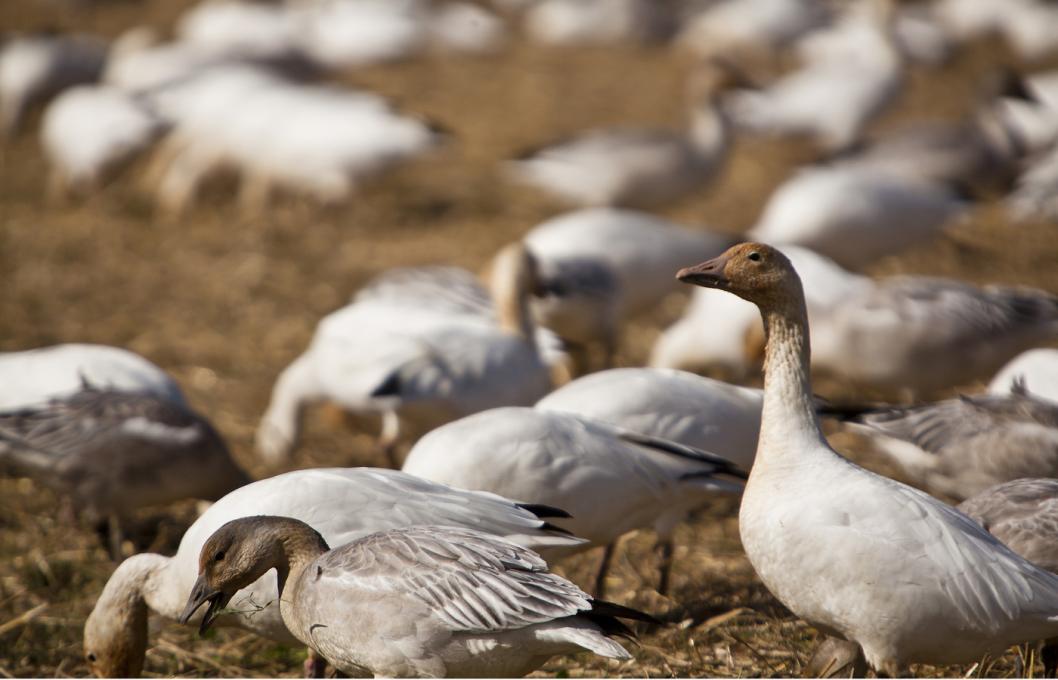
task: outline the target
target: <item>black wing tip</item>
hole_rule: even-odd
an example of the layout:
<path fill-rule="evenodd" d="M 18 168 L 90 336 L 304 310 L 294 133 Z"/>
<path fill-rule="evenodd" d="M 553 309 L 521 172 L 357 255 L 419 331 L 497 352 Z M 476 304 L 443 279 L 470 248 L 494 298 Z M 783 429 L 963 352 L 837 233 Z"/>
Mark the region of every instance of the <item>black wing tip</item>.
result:
<path fill-rule="evenodd" d="M 517 507 L 521 508 L 533 514 L 539 518 L 560 518 L 571 519 L 572 515 L 560 508 L 544 504 L 522 503 L 516 503 Z"/>
<path fill-rule="evenodd" d="M 639 621 L 658 626 L 666 625 L 664 622 L 653 615 L 643 611 L 608 601 L 597 599 L 590 599 L 592 608 L 589 612 L 600 617 L 604 617 L 615 620 L 624 619 Z"/>
<path fill-rule="evenodd" d="M 399 372 L 395 371 L 388 376 L 377 386 L 369 393 L 369 397 L 376 397 L 399 396 L 401 392 L 401 381 Z"/>

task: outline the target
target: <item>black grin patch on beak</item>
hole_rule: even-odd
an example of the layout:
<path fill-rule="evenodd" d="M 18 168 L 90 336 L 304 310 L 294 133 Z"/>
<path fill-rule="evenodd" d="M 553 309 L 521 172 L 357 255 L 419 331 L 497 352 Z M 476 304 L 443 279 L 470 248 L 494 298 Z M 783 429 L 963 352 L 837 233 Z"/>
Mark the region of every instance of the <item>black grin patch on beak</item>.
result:
<path fill-rule="evenodd" d="M 196 582 L 185 608 L 179 618 L 179 623 L 186 624 L 194 614 L 203 604 L 208 602 L 209 606 L 204 614 L 199 627 L 199 635 L 204 634 L 209 628 L 222 610 L 230 600 L 233 595 L 217 590 L 210 590 L 201 577 Z"/>

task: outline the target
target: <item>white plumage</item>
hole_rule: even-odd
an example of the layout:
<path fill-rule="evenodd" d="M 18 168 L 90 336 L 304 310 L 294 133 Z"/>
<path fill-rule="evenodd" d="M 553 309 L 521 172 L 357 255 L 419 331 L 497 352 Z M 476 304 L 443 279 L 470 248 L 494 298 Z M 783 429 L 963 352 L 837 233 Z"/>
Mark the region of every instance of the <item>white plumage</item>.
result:
<path fill-rule="evenodd" d="M 1008 394 L 1019 382 L 1030 392 L 1036 396 L 1058 402 L 1058 349 L 1038 348 L 1026 351 L 1013 358 L 997 372 L 988 385 L 988 391 L 993 394 Z"/>

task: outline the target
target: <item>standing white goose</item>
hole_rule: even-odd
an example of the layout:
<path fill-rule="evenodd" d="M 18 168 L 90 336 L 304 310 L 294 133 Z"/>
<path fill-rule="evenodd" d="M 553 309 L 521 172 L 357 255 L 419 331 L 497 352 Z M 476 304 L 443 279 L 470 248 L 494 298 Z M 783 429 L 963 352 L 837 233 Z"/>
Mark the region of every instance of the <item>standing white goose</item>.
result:
<path fill-rule="evenodd" d="M 339 670 L 354 676 L 399 677 L 510 677 L 527 675 L 553 656 L 587 650 L 608 658 L 632 658 L 610 635 L 634 637 L 617 617 L 657 622 L 650 615 L 590 598 L 572 583 L 549 572 L 547 565 L 536 553 L 499 538 L 473 530 L 431 525 L 375 533 L 332 550 L 314 528 L 294 518 L 258 516 L 232 520 L 213 534 L 202 548 L 199 575 L 180 620 L 185 621 L 204 604 L 209 603 L 199 631 L 205 632 L 215 615 L 241 587 L 275 568 L 283 622 L 297 638 L 330 661 Z"/>
<path fill-rule="evenodd" d="M 377 531 L 426 524 L 468 528 L 490 533 L 543 553 L 584 542 L 540 519 L 564 513 L 541 506 L 522 506 L 495 495 L 452 488 L 397 471 L 367 468 L 337 468 L 294 471 L 258 481 L 227 494 L 207 509 L 185 533 L 174 557 L 144 553 L 127 558 L 112 574 L 86 622 L 84 634 L 84 654 L 93 673 L 100 677 L 136 677 L 142 668 L 148 641 L 148 611 L 174 621 L 179 617 L 197 576 L 199 554 L 205 541 L 224 524 L 233 519 L 261 514 L 279 514 L 312 523 L 332 545 L 338 546 Z M 284 626 L 276 604 L 276 578 L 267 574 L 244 587 L 233 597 L 234 607 L 218 617 L 218 625 L 235 626 L 286 644 L 298 642 Z"/>
<path fill-rule="evenodd" d="M 1058 404 L 1032 395 L 1019 383 L 1009 393 L 968 396 L 909 407 L 882 407 L 844 416 L 852 430 L 867 436 L 875 446 L 900 466 L 917 485 L 933 493 L 961 501 L 999 483 L 1026 477 L 1058 477 Z"/>
<path fill-rule="evenodd" d="M 745 470 L 751 466 L 759 433 L 762 395 L 758 389 L 733 385 L 682 371 L 652 368 L 618 368 L 593 373 L 573 381 L 554 391 L 536 403 L 537 410 L 568 413 L 636 432 L 677 442 L 724 456 Z"/>
<path fill-rule="evenodd" d="M 735 82 L 736 77 L 728 67 L 710 63 L 691 77 L 692 119 L 687 133 L 645 129 L 621 128 L 592 130 L 561 142 L 528 152 L 509 166 L 514 177 L 579 206 L 610 206 L 647 207 L 664 205 L 699 189 L 720 172 L 727 158 L 731 138 L 727 119 L 719 108 L 718 94 Z"/>
<path fill-rule="evenodd" d="M 497 255 L 491 274 L 495 316 L 481 311 L 478 298 L 449 291 L 435 309 L 431 299 L 416 299 L 414 292 L 394 292 L 395 285 L 368 294 L 321 320 L 309 349 L 282 372 L 273 390 L 271 401 L 257 432 L 257 452 L 271 464 L 282 463 L 293 451 L 299 436 L 302 407 L 314 401 L 329 400 L 350 411 L 383 414 L 381 442 L 392 463 L 392 448 L 401 436 L 402 420 L 433 426 L 498 405 L 531 404 L 549 391 L 551 377 L 535 340 L 534 326 L 528 312 L 528 296 L 535 284 L 535 262 L 520 244 L 513 244 Z"/>
<path fill-rule="evenodd" d="M 970 662 L 1022 641 L 1042 639 L 1058 633 L 1058 577 L 1019 557 L 967 516 L 920 491 L 860 468 L 836 453 L 826 442 L 814 411 L 809 376 L 808 320 L 800 281 L 788 259 L 770 246 L 749 242 L 734 247 L 716 259 L 680 271 L 678 277 L 685 282 L 726 290 L 758 305 L 764 318 L 767 340 L 761 439 L 739 513 L 740 534 L 749 560 L 768 589 L 793 612 L 824 631 L 837 634 L 860 645 L 870 666 L 896 677 L 914 663 L 949 664 Z"/>
<path fill-rule="evenodd" d="M 988 391 L 993 394 L 1003 394 L 1011 392 L 1019 383 L 1035 396 L 1053 401 L 1058 402 L 1058 349 L 1038 348 L 1026 351 L 1009 361 L 994 377 L 988 385 Z"/>
<path fill-rule="evenodd" d="M 617 346 L 621 322 L 626 318 L 650 309 L 675 288 L 670 272 L 690 256 L 703 259 L 716 255 L 734 241 L 730 236 L 706 230 L 695 231 L 664 219 L 641 212 L 609 208 L 589 208 L 563 214 L 537 225 L 523 239 L 538 263 L 539 278 L 531 308 L 537 323 L 552 330 L 573 347 L 585 348 L 594 343 L 601 343 L 606 355 L 606 365 L 610 365 Z"/>
<path fill-rule="evenodd" d="M 677 524 L 691 511 L 713 499 L 718 491 L 738 491 L 741 485 L 720 476 L 741 478 L 744 474 L 727 459 L 673 442 L 621 429 L 565 413 L 540 411 L 532 408 L 507 407 L 489 410 L 448 424 L 427 434 L 411 449 L 402 470 L 424 478 L 465 488 L 482 490 L 529 502 L 564 508 L 573 516 L 557 523 L 591 542 L 581 548 L 605 544 L 607 548 L 595 582 L 596 595 L 604 589 L 605 577 L 616 539 L 635 528 L 653 527 L 657 533 L 662 558 L 659 591 L 666 590 L 673 547 L 669 539 Z"/>
<path fill-rule="evenodd" d="M 87 383 L 97 388 L 149 394 L 183 405 L 185 400 L 177 383 L 163 370 L 148 360 L 125 349 L 101 345 L 71 343 L 20 351 L 0 353 L 0 410 L 10 410 L 41 404 L 52 398 L 68 396 L 80 391 Z"/>

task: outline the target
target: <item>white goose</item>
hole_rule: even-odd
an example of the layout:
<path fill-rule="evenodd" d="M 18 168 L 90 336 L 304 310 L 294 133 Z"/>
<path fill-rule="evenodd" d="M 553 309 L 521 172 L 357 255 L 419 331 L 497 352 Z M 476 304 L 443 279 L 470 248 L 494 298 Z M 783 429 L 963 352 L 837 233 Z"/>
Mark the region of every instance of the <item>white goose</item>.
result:
<path fill-rule="evenodd" d="M 762 51 L 775 55 L 805 33 L 827 22 L 830 13 L 825 3 L 815 0 L 725 0 L 721 2 L 710 3 L 686 21 L 676 40 L 678 45 L 704 56 L 718 55 L 741 56 Z"/>
<path fill-rule="evenodd" d="M 579 378 L 554 391 L 536 403 L 535 408 L 543 411 L 568 413 L 654 437 L 671 440 L 725 457 L 744 469 L 751 467 L 759 432 L 762 395 L 760 390 L 733 385 L 682 371 L 652 368 L 618 368 L 598 372 Z"/>
<path fill-rule="evenodd" d="M 186 403 L 178 384 L 163 370 L 143 357 L 124 349 L 101 345 L 72 343 L 21 351 L 0 353 L 0 410 L 11 410 L 44 403 L 50 399 L 71 395 L 81 390 L 86 382 L 96 388 L 149 394 L 180 404 Z"/>
<path fill-rule="evenodd" d="M 495 495 L 454 489 L 393 470 L 353 468 L 295 471 L 249 484 L 227 495 L 212 505 L 186 532 L 174 557 L 145 553 L 128 558 L 114 571 L 85 624 L 84 652 L 92 672 L 100 677 L 136 677 L 142 668 L 148 641 L 147 613 L 152 612 L 170 620 L 178 619 L 197 577 L 199 555 L 206 540 L 225 523 L 237 518 L 265 514 L 285 515 L 313 524 L 330 544 L 338 546 L 377 531 L 426 524 L 468 528 L 488 532 L 541 552 L 583 542 L 539 519 L 562 512 L 538 506 L 521 506 Z M 233 607 L 217 618 L 218 625 L 236 626 L 287 644 L 298 642 L 286 628 L 276 605 L 276 576 L 268 574 L 244 586 L 233 599 Z"/>
<path fill-rule="evenodd" d="M 968 396 L 909 407 L 879 407 L 843 415 L 851 429 L 864 435 L 881 451 L 898 464 L 917 485 L 935 494 L 961 501 L 999 483 L 1026 477 L 1058 477 L 1058 404 L 1032 395 L 1019 383 L 1009 393 Z"/>
<path fill-rule="evenodd" d="M 963 211 L 965 204 L 951 190 L 917 177 L 864 163 L 845 162 L 802 169 L 776 189 L 769 199 L 757 223 L 749 233 L 748 238 L 780 245 L 797 245 L 812 249 L 851 269 L 859 269 L 882 257 L 899 253 L 913 246 L 933 239 Z"/>
<path fill-rule="evenodd" d="M 988 391 L 993 394 L 1001 394 L 1010 393 L 1019 383 L 1035 396 L 1053 401 L 1058 402 L 1058 349 L 1038 348 L 1026 351 L 1013 358 L 998 372 L 988 385 Z"/>
<path fill-rule="evenodd" d="M 741 129 L 776 135 L 809 135 L 826 151 L 834 152 L 848 148 L 858 140 L 866 126 L 894 100 L 902 85 L 904 70 L 903 58 L 894 41 L 892 24 L 894 9 L 890 0 L 877 0 L 872 8 L 875 14 L 870 30 L 863 30 L 855 56 L 845 53 L 820 61 L 813 62 L 760 90 L 741 90 L 730 93 L 723 104 L 733 123 Z"/>
<path fill-rule="evenodd" d="M 811 624 L 859 644 L 872 668 L 896 676 L 915 663 L 945 664 L 968 663 L 1022 641 L 1042 639 L 1058 633 L 1058 577 L 1019 557 L 967 516 L 924 493 L 858 467 L 832 450 L 824 438 L 814 411 L 809 376 L 808 320 L 800 281 L 788 260 L 778 251 L 759 243 L 737 245 L 716 259 L 682 270 L 678 276 L 685 282 L 722 289 L 749 300 L 760 307 L 767 331 L 764 400 L 761 435 L 756 458 L 743 498 L 738 524 L 746 554 L 763 582 L 780 601 Z"/>
<path fill-rule="evenodd" d="M 535 226 L 523 239 L 537 261 L 539 266 L 539 283 L 532 301 L 532 311 L 538 323 L 552 330 L 571 345 L 581 347 L 600 342 L 606 353 L 606 364 L 610 364 L 617 347 L 621 322 L 626 318 L 650 309 L 676 287 L 670 273 L 693 253 L 705 258 L 717 254 L 734 240 L 728 236 L 703 230 L 693 231 L 675 223 L 645 213 L 609 208 L 589 208 L 560 215 Z"/>
<path fill-rule="evenodd" d="M 763 334 L 759 314 L 753 305 L 735 296 L 704 288 L 696 288 L 682 317 L 662 333 L 651 351 L 650 366 L 719 373 L 732 380 L 743 380 L 758 365 Z M 842 300 L 874 285 L 869 278 L 847 271 L 828 258 L 806 248 L 795 246 L 782 246 L 781 250 L 793 263 L 802 281 L 809 310 L 809 318 L 814 321 L 825 318 L 829 311 Z"/>
<path fill-rule="evenodd" d="M 181 618 L 184 622 L 205 603 L 210 603 L 199 630 L 205 632 L 215 615 L 243 585 L 274 569 L 278 575 L 278 595 L 283 621 L 295 636 L 342 671 L 354 676 L 401 677 L 511 677 L 527 675 L 555 655 L 588 651 L 610 659 L 632 658 L 611 636 L 634 637 L 617 617 L 657 621 L 644 613 L 590 598 L 572 583 L 548 572 L 547 564 L 534 552 L 499 538 L 473 530 L 439 526 L 412 527 L 375 533 L 333 549 L 318 532 L 304 522 L 286 517 L 258 516 L 232 520 L 213 534 L 202 548 L 199 575 Z"/>
<path fill-rule="evenodd" d="M 724 458 L 668 441 L 598 423 L 565 413 L 511 407 L 488 410 L 448 424 L 425 435 L 413 448 L 404 463 L 403 471 L 458 487 L 483 490 L 526 501 L 562 507 L 573 515 L 559 524 L 596 545 L 607 546 L 595 583 L 595 594 L 601 593 L 616 539 L 635 528 L 652 527 L 657 531 L 662 557 L 659 591 L 666 591 L 672 552 L 670 537 L 675 527 L 690 512 L 715 497 L 717 491 L 737 491 L 740 485 L 718 477 L 723 474 L 738 478 L 741 470 Z"/>
<path fill-rule="evenodd" d="M 388 284 L 383 292 L 371 291 L 320 321 L 310 347 L 280 374 L 257 433 L 257 451 L 270 465 L 280 463 L 292 453 L 299 437 L 301 412 L 308 403 L 327 399 L 350 411 L 383 414 L 382 445 L 390 457 L 408 419 L 429 427 L 498 405 L 531 404 L 550 390 L 550 372 L 538 348 L 528 309 L 528 295 L 535 284 L 535 262 L 519 243 L 504 249 L 494 261 L 491 275 L 495 314 L 485 313 L 481 299 L 444 292 L 444 285 L 428 284 L 429 296 L 418 297 L 419 283 L 407 291 Z"/>
<path fill-rule="evenodd" d="M 632 128 L 599 129 L 586 132 L 564 141 L 527 152 L 507 166 L 514 178 L 537 187 L 566 201 L 581 206 L 611 206 L 644 207 L 664 205 L 699 189 L 720 172 L 726 160 L 730 143 L 730 134 L 726 117 L 719 108 L 717 98 L 720 92 L 735 83 L 737 77 L 729 67 L 711 63 L 693 74 L 690 86 L 692 105 L 690 129 L 686 133 Z"/>

